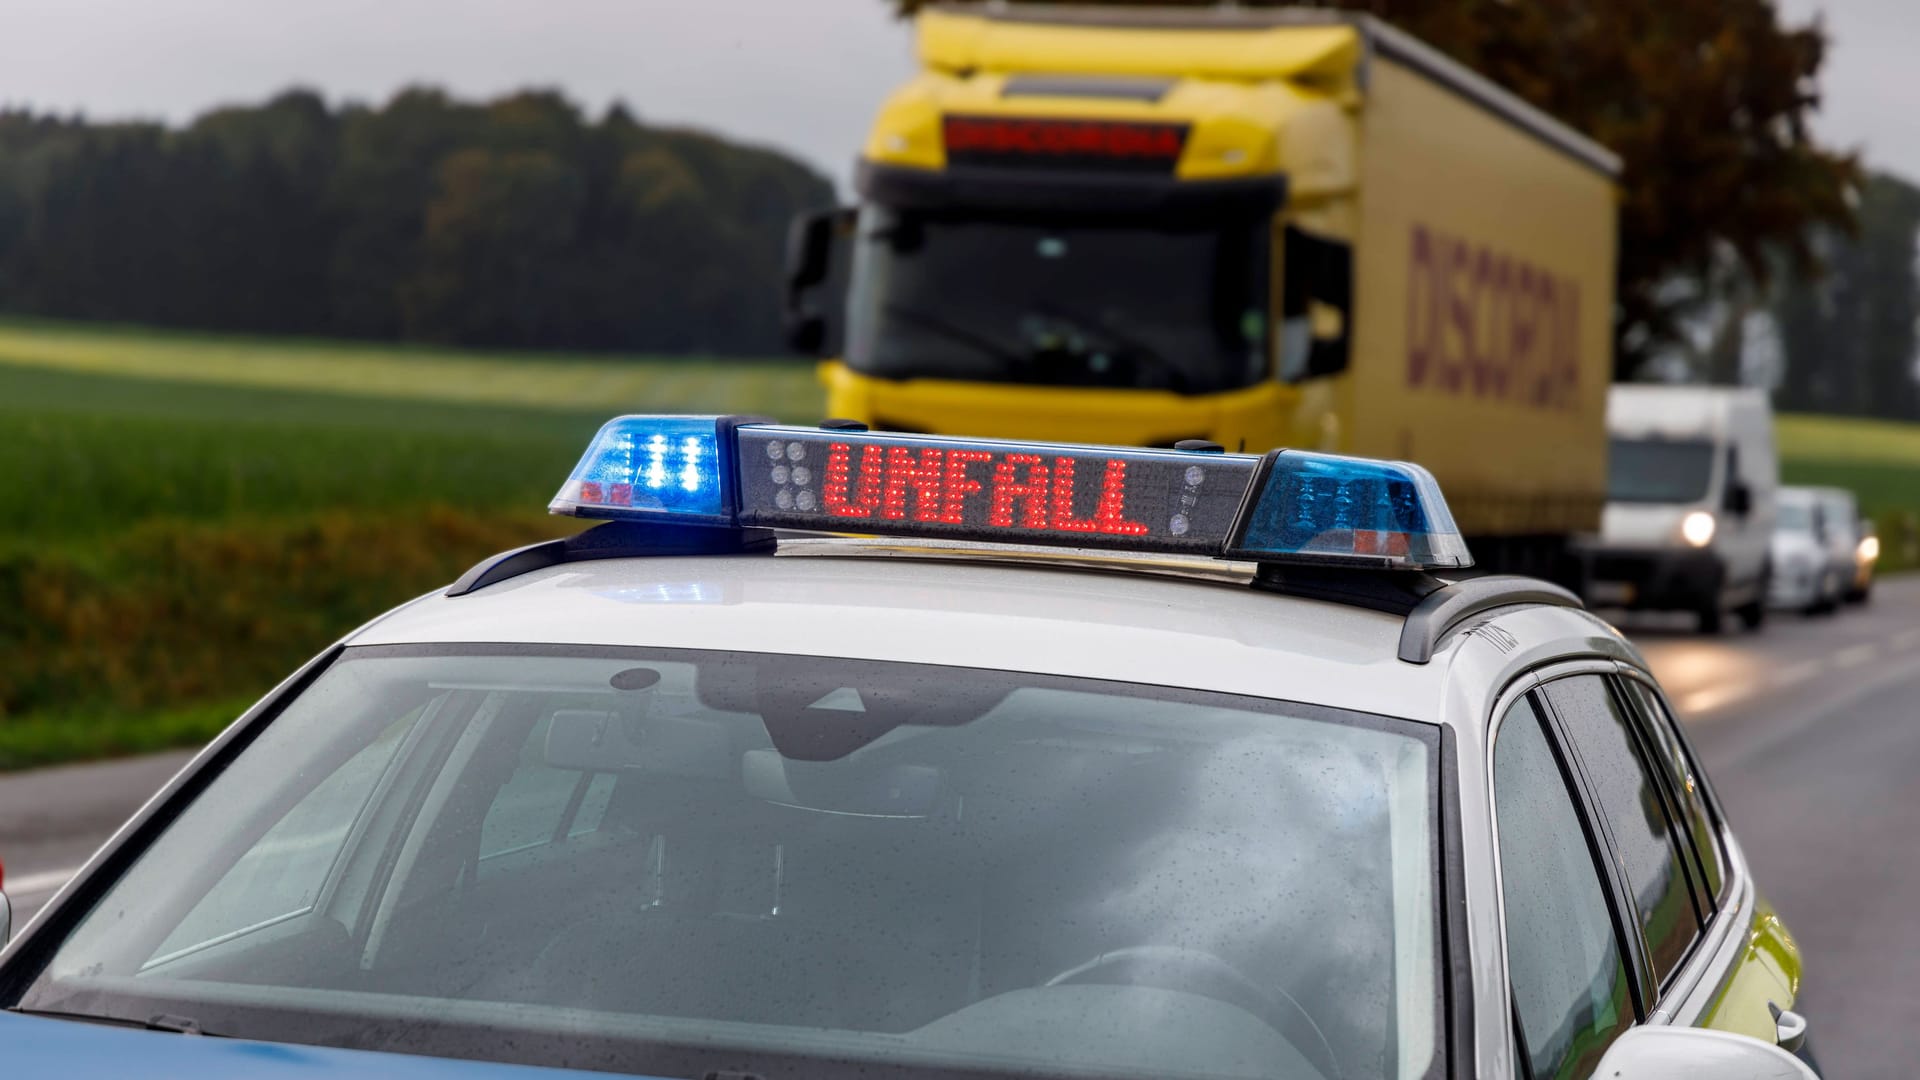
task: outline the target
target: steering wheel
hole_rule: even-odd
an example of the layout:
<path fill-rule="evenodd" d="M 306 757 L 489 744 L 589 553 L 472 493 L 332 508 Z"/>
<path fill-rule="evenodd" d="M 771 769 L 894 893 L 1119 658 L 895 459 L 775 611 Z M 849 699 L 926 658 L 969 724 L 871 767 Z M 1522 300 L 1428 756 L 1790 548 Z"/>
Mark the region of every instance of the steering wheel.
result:
<path fill-rule="evenodd" d="M 1304 1007 L 1281 987 L 1262 987 L 1225 960 L 1208 952 L 1173 946 L 1141 945 L 1106 952 L 1050 978 L 1042 985 L 1048 987 L 1077 984 L 1139 984 L 1197 994 L 1243 1008 L 1283 1035 L 1327 1077 L 1338 1078 L 1342 1075 L 1328 1038 Z"/>

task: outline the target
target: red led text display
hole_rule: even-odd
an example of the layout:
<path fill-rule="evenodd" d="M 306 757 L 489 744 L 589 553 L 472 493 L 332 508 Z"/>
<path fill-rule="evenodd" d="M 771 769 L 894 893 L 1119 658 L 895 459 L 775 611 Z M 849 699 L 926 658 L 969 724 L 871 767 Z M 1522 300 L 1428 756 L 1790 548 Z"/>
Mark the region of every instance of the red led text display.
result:
<path fill-rule="evenodd" d="M 1187 131 L 1186 125 L 1041 118 L 948 116 L 943 119 L 943 141 L 951 163 L 1053 165 L 1171 171 L 1184 147 Z"/>
<path fill-rule="evenodd" d="M 1142 535 L 1150 531 L 1146 525 L 1126 518 L 1126 461 L 1117 458 L 1094 463 L 1084 484 L 1088 495 L 1079 499 L 1081 463 L 1074 457 L 1019 453 L 995 454 L 981 450 L 863 446 L 857 451 L 846 442 L 829 445 L 823 500 L 826 510 L 837 517 L 965 525 L 969 500 L 986 509 L 985 523 L 991 527 L 1118 535 Z M 1095 504 L 1091 515 L 1075 516 L 1076 501 L 1083 503 L 1090 497 Z"/>
<path fill-rule="evenodd" d="M 1111 456 L 1043 447 L 952 444 L 888 439 L 884 436 L 804 438 L 743 439 L 742 456 L 743 522 L 836 531 L 960 537 L 1156 550 L 1208 550 L 1219 546 L 1231 525 L 1257 459 L 1211 455 Z"/>

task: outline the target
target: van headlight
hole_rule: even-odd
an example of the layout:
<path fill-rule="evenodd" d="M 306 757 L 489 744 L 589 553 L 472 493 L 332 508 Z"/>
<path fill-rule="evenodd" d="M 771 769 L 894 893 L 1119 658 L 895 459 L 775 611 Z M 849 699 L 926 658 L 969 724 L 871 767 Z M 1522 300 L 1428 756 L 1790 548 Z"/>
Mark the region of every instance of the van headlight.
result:
<path fill-rule="evenodd" d="M 1856 550 L 1857 561 L 1863 564 L 1875 562 L 1880 554 L 1880 542 L 1877 536 L 1870 535 L 1861 539 Z"/>
<path fill-rule="evenodd" d="M 1681 535 L 1688 544 L 1697 548 L 1704 548 L 1712 541 L 1717 525 L 1715 517 L 1710 513 L 1703 511 L 1693 511 L 1686 515 L 1681 524 Z"/>

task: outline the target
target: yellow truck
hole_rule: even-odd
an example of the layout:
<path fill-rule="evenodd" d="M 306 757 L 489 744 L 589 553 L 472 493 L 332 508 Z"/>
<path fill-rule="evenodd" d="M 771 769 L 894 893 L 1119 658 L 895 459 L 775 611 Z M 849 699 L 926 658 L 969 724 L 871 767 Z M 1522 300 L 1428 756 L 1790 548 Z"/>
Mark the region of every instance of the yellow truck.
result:
<path fill-rule="evenodd" d="M 1437 475 L 1482 567 L 1574 577 L 1569 540 L 1596 531 L 1605 497 L 1618 160 L 1602 147 L 1407 35 L 1373 18 L 1305 9 L 1085 7 L 936 5 L 917 16 L 918 74 L 884 102 L 858 165 L 859 206 L 797 221 L 789 247 L 789 334 L 799 348 L 838 355 L 822 364 L 829 414 L 891 430 L 1148 445 L 1204 440 L 1234 451 L 1289 447 L 1414 460 Z M 835 266 L 843 268 L 845 309 L 826 311 Z"/>

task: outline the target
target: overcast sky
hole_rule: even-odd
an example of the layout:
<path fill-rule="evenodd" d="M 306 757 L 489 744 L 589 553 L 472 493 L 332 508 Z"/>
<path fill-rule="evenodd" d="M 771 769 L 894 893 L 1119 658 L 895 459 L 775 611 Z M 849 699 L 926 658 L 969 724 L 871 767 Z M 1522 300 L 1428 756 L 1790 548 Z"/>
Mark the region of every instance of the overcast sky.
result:
<path fill-rule="evenodd" d="M 844 183 L 878 99 L 911 69 L 910 38 L 878 0 L 78 0 L 0 0 L 0 103 L 107 118 L 144 117 L 181 121 L 214 104 L 258 99 L 294 83 L 315 87 L 334 99 L 382 100 L 407 83 L 428 82 L 474 97 L 531 85 L 559 87 L 595 110 L 617 98 L 651 121 L 692 124 L 792 151 Z M 1824 10 L 1834 42 L 1823 80 L 1827 100 L 1815 128 L 1831 143 L 1864 148 L 1871 163 L 1920 180 L 1920 0 L 1778 0 L 1793 22 Z"/>

